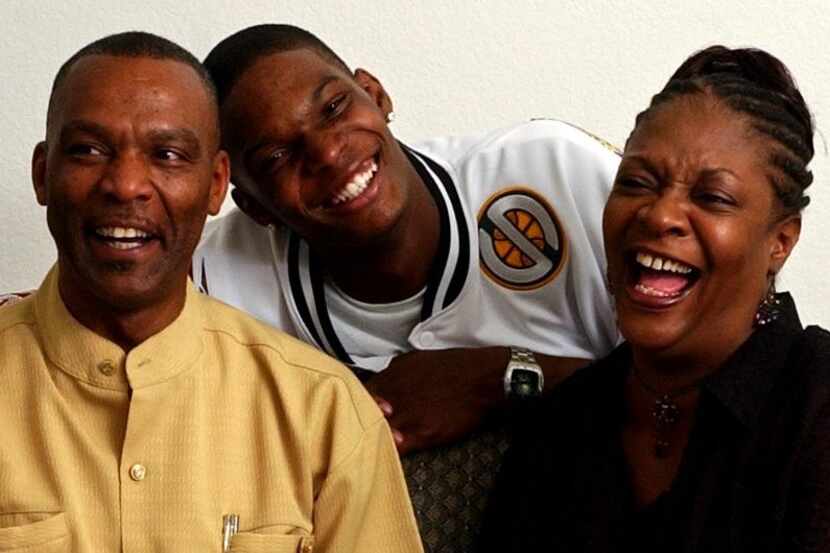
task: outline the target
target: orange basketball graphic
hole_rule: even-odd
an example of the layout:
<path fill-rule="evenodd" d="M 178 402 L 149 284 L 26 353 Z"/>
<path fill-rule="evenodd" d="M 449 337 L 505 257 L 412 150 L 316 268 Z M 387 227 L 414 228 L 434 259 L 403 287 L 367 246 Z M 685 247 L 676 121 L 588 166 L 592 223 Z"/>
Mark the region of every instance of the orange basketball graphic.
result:
<path fill-rule="evenodd" d="M 496 227 L 493 232 L 493 246 L 499 258 L 507 265 L 514 268 L 525 268 L 535 265 L 535 261 L 523 253 L 517 245 Z M 537 219 L 530 213 L 521 209 L 511 209 L 503 215 L 535 246 L 541 251 L 544 251 L 545 236 L 541 226 Z"/>
<path fill-rule="evenodd" d="M 567 241 L 553 209 L 546 199 L 533 190 L 525 187 L 510 187 L 494 193 L 482 206 L 479 212 L 479 253 L 482 271 L 495 282 L 502 286 L 517 290 L 531 290 L 541 287 L 555 278 L 567 260 Z"/>

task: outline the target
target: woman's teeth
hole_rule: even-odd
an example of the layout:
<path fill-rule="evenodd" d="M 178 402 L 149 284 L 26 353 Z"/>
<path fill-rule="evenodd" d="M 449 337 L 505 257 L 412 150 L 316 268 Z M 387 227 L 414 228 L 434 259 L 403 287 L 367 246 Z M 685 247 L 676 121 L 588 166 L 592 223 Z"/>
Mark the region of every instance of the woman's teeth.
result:
<path fill-rule="evenodd" d="M 638 291 L 646 295 L 658 297 L 673 297 L 678 295 L 678 292 L 669 292 L 661 290 L 656 289 L 638 282 L 634 287 Z"/>
<path fill-rule="evenodd" d="M 636 263 L 641 269 L 636 271 L 636 281 L 633 288 L 641 294 L 658 298 L 668 298 L 679 297 L 684 291 L 689 289 L 689 285 L 695 280 L 695 268 L 674 260 L 642 252 L 638 252 L 635 256 Z"/>
<path fill-rule="evenodd" d="M 637 263 L 647 268 L 659 271 L 665 271 L 683 274 L 687 274 L 692 272 L 692 268 L 679 262 L 645 253 L 637 253 L 636 258 Z"/>

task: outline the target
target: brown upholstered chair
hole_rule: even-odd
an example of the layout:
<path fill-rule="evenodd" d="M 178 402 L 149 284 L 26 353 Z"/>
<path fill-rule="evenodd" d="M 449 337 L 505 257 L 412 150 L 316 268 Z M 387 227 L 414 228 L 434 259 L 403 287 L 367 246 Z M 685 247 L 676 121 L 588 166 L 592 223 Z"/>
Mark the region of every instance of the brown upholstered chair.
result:
<path fill-rule="evenodd" d="M 412 454 L 402 458 L 402 464 L 426 553 L 467 553 L 472 551 L 481 528 L 482 520 L 489 493 L 509 442 L 509 423 L 505 421 L 490 426 L 455 444 Z"/>

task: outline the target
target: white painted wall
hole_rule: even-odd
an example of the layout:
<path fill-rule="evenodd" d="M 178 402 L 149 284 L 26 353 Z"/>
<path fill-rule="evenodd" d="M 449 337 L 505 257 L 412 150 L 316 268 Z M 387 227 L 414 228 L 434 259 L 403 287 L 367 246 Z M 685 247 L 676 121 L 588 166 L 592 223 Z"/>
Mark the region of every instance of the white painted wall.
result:
<path fill-rule="evenodd" d="M 202 58 L 218 40 L 243 27 L 261 22 L 288 22 L 311 29 L 338 51 L 349 64 L 367 68 L 382 80 L 393 98 L 398 119 L 393 125 L 400 138 L 410 141 L 439 134 L 471 132 L 539 116 L 564 118 L 622 145 L 635 117 L 683 59 L 696 49 L 715 43 L 758 46 L 770 50 L 790 66 L 815 114 L 819 131 L 830 136 L 830 10 L 826 0 L 775 1 L 765 0 L 635 2 L 616 0 L 463 0 L 447 1 L 245 0 L 158 0 L 99 2 L 76 0 L 0 0 L 0 133 L 6 145 L 0 149 L 0 194 L 0 291 L 35 287 L 54 259 L 54 248 L 46 227 L 44 210 L 37 206 L 30 186 L 29 163 L 33 145 L 43 137 L 48 94 L 54 73 L 68 56 L 90 41 L 120 30 L 147 30 L 175 40 Z M 803 320 L 830 327 L 828 237 L 830 233 L 830 165 L 825 142 L 819 136 L 813 168 L 816 177 L 800 243 L 780 280 L 797 297 Z"/>

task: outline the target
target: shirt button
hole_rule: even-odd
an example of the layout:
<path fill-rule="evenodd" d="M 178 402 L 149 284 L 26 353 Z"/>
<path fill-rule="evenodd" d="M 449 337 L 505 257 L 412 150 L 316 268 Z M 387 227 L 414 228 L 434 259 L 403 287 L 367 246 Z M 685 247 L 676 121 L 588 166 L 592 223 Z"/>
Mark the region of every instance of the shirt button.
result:
<path fill-rule="evenodd" d="M 420 338 L 420 342 L 423 347 L 428 347 L 434 344 L 435 340 L 435 337 L 433 333 L 428 331 L 422 333 Z"/>
<path fill-rule="evenodd" d="M 105 360 L 98 364 L 98 369 L 103 375 L 108 376 L 112 375 L 115 370 L 114 363 L 110 360 Z"/>
<path fill-rule="evenodd" d="M 146 474 L 146 467 L 138 463 L 131 466 L 129 473 L 131 478 L 135 481 L 141 481 L 145 478 Z"/>

